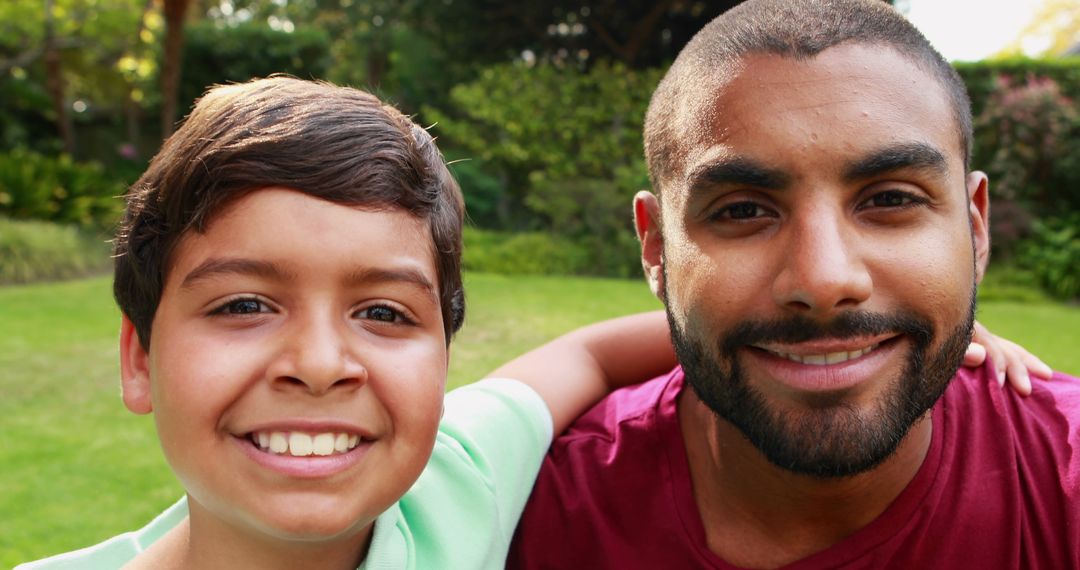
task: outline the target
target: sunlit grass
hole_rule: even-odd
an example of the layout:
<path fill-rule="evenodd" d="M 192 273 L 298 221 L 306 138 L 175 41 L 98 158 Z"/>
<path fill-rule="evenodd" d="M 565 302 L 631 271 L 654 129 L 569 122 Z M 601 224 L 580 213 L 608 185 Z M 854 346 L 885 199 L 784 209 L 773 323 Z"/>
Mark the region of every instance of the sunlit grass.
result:
<path fill-rule="evenodd" d="M 0 288 L 0 435 L 0 567 L 93 544 L 113 535 L 142 525 L 182 494 L 159 452 L 151 418 L 131 415 L 123 408 L 119 396 L 117 342 L 119 315 L 111 300 L 108 277 L 63 283 Z M 464 328 L 453 344 L 449 384 L 451 388 L 474 380 L 513 356 L 578 325 L 608 317 L 660 307 L 642 282 L 558 277 L 511 277 L 475 274 L 467 276 L 468 314 Z M 1025 344 L 1056 368 L 1080 373 L 1080 308 L 1045 302 L 985 301 L 978 316 L 995 331 Z"/>

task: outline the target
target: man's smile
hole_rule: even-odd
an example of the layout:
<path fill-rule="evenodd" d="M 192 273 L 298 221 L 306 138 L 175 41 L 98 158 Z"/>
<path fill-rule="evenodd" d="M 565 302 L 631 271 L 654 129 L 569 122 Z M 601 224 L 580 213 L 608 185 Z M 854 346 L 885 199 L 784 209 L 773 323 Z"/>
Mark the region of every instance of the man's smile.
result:
<path fill-rule="evenodd" d="M 790 389 L 800 392 L 826 392 L 849 389 L 882 376 L 894 377 L 902 370 L 903 362 L 892 358 L 899 353 L 901 335 L 896 334 L 871 338 L 836 340 L 791 344 L 751 344 L 745 352 L 748 366 L 759 369 L 768 377 Z M 888 374 L 891 365 L 896 365 L 895 373 Z"/>
<path fill-rule="evenodd" d="M 825 365 L 838 364 L 857 359 L 878 348 L 881 343 L 893 337 L 888 336 L 871 339 L 850 339 L 831 341 L 817 341 L 797 344 L 759 343 L 752 346 L 793 362 L 811 365 Z"/>

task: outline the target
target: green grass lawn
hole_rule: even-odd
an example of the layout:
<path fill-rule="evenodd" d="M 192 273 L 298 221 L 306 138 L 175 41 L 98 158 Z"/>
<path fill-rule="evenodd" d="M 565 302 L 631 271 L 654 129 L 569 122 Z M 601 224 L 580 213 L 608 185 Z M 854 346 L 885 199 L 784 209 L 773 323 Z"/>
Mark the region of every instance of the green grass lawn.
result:
<path fill-rule="evenodd" d="M 118 313 L 111 300 L 108 277 L 66 283 L 0 288 L 0 432 L 0 567 L 92 544 L 112 535 L 139 527 L 182 494 L 166 466 L 155 440 L 151 418 L 131 415 L 119 401 L 117 350 Z M 450 387 L 473 381 L 507 359 L 566 330 L 598 319 L 660 307 L 642 282 L 555 277 L 511 277 L 472 274 L 467 276 L 468 318 L 452 349 Z M 1046 302 L 1026 303 L 995 301 L 983 303 L 978 317 L 993 330 L 1025 344 L 1058 369 L 1080 373 L 1080 308 Z"/>

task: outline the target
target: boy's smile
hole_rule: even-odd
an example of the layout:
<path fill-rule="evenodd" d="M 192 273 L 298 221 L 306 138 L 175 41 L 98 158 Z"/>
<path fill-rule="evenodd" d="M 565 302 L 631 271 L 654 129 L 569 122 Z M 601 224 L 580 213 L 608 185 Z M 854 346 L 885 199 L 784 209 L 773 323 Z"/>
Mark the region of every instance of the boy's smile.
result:
<path fill-rule="evenodd" d="M 142 350 L 127 320 L 122 341 L 125 401 L 134 412 L 154 412 L 165 455 L 188 492 L 192 519 L 224 521 L 216 533 L 254 530 L 286 540 L 336 540 L 364 544 L 375 518 L 403 495 L 419 475 L 431 454 L 440 414 L 448 362 L 431 235 L 424 221 L 397 209 L 367 210 L 328 202 L 279 187 L 252 192 L 223 208 L 202 233 L 188 232 L 172 254 L 148 352 Z"/>

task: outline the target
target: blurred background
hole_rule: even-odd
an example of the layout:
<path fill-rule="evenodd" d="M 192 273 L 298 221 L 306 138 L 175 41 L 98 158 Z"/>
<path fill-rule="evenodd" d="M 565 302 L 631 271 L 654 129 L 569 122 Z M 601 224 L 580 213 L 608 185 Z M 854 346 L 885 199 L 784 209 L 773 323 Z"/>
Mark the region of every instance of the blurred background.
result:
<path fill-rule="evenodd" d="M 431 127 L 465 193 L 469 216 L 465 253 L 470 311 L 465 328 L 454 344 L 450 386 L 472 381 L 504 360 L 576 325 L 659 306 L 642 283 L 629 205 L 635 191 L 649 187 L 640 142 L 643 115 L 653 88 L 678 51 L 700 27 L 737 1 L 545 0 L 514 3 L 474 0 L 0 0 L 0 435 L 0 567 L 83 546 L 140 526 L 181 494 L 157 449 L 151 418 L 128 415 L 119 402 L 116 340 L 119 318 L 110 296 L 108 238 L 121 208 L 120 197 L 206 86 L 283 73 L 369 89 Z M 1026 345 L 1058 369 L 1080 374 L 1080 18 L 1080 0 L 895 0 L 896 4 L 956 66 L 969 88 L 977 123 L 973 164 L 991 175 L 993 263 L 980 292 L 980 318 L 995 331 Z"/>

